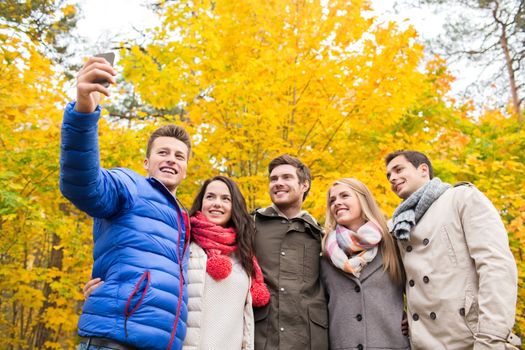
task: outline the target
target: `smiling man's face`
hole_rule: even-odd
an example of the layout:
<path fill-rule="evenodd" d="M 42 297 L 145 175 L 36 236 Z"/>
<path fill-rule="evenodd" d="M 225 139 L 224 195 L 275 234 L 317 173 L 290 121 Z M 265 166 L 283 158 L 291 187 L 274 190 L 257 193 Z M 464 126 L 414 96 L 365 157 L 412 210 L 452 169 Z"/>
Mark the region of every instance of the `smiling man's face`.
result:
<path fill-rule="evenodd" d="M 304 194 L 308 189 L 309 185 L 308 182 L 300 183 L 297 173 L 297 169 L 293 166 L 288 164 L 280 165 L 274 168 L 270 174 L 269 179 L 269 192 L 272 202 L 279 208 L 286 208 L 292 206 L 301 206 Z"/>
<path fill-rule="evenodd" d="M 400 155 L 391 160 L 387 165 L 387 178 L 391 185 L 391 190 L 399 197 L 406 200 L 407 198 L 430 180 L 429 172 L 429 168 L 427 164 L 420 164 L 417 168 L 402 155 Z"/>
<path fill-rule="evenodd" d="M 162 136 L 155 139 L 151 148 L 150 156 L 144 160 L 144 167 L 148 172 L 148 177 L 153 177 L 162 182 L 171 193 L 175 194 L 177 187 L 185 177 L 188 163 L 188 148 L 185 143 L 173 137 Z"/>

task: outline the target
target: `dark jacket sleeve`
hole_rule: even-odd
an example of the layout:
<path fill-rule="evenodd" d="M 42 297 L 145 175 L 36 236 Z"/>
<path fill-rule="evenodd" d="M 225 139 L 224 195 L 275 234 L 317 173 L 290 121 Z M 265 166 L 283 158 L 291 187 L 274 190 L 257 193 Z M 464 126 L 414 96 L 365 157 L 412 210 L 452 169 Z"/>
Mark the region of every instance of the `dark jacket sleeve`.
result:
<path fill-rule="evenodd" d="M 60 189 L 63 195 L 77 207 L 92 217 L 105 218 L 112 216 L 130 204 L 131 198 L 129 185 L 132 181 L 124 172 L 113 170 L 109 171 L 100 167 L 100 161 L 98 141 L 98 122 L 101 111 L 100 105 L 93 113 L 79 113 L 74 110 L 74 103 L 69 103 L 66 107 L 63 120 L 61 136 L 60 175 Z"/>

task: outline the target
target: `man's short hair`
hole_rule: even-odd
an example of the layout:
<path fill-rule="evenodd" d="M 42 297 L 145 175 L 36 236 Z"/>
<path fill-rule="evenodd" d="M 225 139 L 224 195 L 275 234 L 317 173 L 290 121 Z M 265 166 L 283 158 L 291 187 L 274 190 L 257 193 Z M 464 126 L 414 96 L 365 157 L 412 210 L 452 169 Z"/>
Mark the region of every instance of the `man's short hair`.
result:
<path fill-rule="evenodd" d="M 311 174 L 309 168 L 305 165 L 297 158 L 287 154 L 284 154 L 275 158 L 269 163 L 268 170 L 269 175 L 277 166 L 284 165 L 291 165 L 296 168 L 296 172 L 298 177 L 299 183 L 308 182 L 308 188 L 303 195 L 303 202 L 308 194 L 310 190 L 311 184 Z"/>
<path fill-rule="evenodd" d="M 146 157 L 149 158 L 151 153 L 151 149 L 154 142 L 158 137 L 172 137 L 182 142 L 187 146 L 188 150 L 188 157 L 191 149 L 191 140 L 189 135 L 183 127 L 172 124 L 167 124 L 155 130 L 150 136 L 147 145 L 146 153 Z"/>
<path fill-rule="evenodd" d="M 387 166 L 394 158 L 400 156 L 404 156 L 416 169 L 422 164 L 426 164 L 429 169 L 429 176 L 431 180 L 434 177 L 432 164 L 428 157 L 424 154 L 420 152 L 416 151 L 408 150 L 399 150 L 388 154 L 385 158 L 385 162 Z"/>

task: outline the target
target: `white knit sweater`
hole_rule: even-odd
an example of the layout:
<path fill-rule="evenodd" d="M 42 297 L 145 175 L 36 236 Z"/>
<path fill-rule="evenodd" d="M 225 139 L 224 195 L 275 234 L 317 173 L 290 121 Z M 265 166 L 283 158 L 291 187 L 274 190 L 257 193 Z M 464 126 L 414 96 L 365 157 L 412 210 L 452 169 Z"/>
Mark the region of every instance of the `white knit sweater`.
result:
<path fill-rule="evenodd" d="M 233 271 L 226 279 L 217 282 L 206 273 L 207 254 L 196 243 L 190 243 L 190 258 L 188 268 L 188 277 L 189 281 L 188 290 L 189 299 L 188 306 L 187 332 L 183 347 L 184 350 L 254 350 L 254 326 L 253 313 L 249 289 L 251 281 L 237 258 L 232 255 Z"/>

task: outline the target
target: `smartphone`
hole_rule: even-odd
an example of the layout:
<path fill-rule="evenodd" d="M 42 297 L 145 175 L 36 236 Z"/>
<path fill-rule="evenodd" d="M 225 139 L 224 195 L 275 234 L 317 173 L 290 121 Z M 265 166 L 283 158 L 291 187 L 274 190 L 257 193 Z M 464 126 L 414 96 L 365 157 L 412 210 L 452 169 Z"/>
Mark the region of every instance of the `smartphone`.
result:
<path fill-rule="evenodd" d="M 111 66 L 113 66 L 115 55 L 113 52 L 110 52 L 106 53 L 97 54 L 93 57 L 101 57 L 108 61 Z M 96 83 L 103 85 L 104 87 L 108 87 L 109 86 L 109 82 L 107 80 L 103 79 L 98 79 L 93 82 Z"/>

